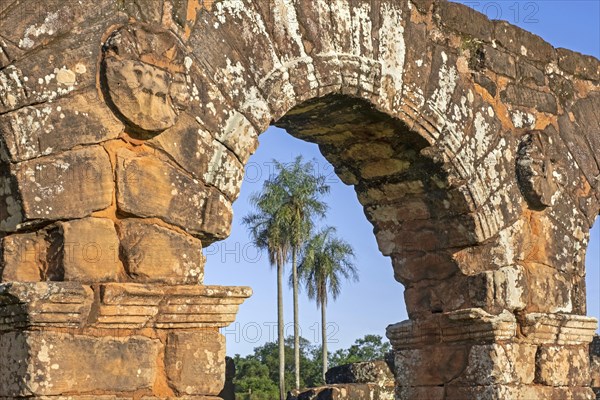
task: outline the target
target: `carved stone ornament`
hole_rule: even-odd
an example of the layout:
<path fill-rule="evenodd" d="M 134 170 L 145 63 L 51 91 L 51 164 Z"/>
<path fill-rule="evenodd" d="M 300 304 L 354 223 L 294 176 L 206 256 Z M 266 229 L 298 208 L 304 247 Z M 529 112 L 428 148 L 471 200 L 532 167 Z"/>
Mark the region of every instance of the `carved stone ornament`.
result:
<path fill-rule="evenodd" d="M 522 194 L 532 209 L 541 210 L 554 205 L 556 195 L 558 191 L 558 187 L 554 179 L 554 167 L 552 158 L 553 152 L 553 145 L 552 140 L 546 133 L 539 131 L 532 131 L 523 137 L 518 149 L 516 170 L 519 187 Z"/>
<path fill-rule="evenodd" d="M 103 90 L 107 101 L 120 119 L 129 126 L 130 130 L 140 138 L 149 138 L 174 125 L 180 112 L 184 109 L 189 96 L 184 66 L 184 52 L 178 39 L 170 32 L 158 27 L 135 23 L 120 28 L 112 33 L 106 41 L 103 48 L 102 77 Z"/>

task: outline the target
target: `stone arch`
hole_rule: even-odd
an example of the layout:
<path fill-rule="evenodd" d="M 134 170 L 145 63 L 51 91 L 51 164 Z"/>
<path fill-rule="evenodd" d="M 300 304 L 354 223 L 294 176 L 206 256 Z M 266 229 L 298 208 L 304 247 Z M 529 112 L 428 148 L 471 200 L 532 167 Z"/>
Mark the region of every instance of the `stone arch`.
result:
<path fill-rule="evenodd" d="M 178 344 L 198 344 L 196 335 L 175 331 L 165 339 L 161 329 L 211 329 L 211 344 L 223 351 L 215 329 L 230 322 L 248 290 L 185 285 L 202 283 L 203 261 L 200 247 L 228 236 L 232 203 L 237 197 L 245 163 L 256 147 L 258 134 L 274 122 L 301 138 L 317 142 L 344 182 L 355 185 L 383 253 L 392 255 L 396 278 L 407 286 L 406 298 L 411 320 L 387 328 L 395 350 L 399 398 L 515 398 L 518 392 L 541 398 L 589 393 L 584 352 L 597 322 L 586 317 L 583 254 L 590 224 L 600 211 L 599 61 L 550 45 L 538 37 L 501 21 L 491 21 L 467 7 L 441 0 L 240 1 L 228 0 L 212 2 L 162 0 L 154 2 L 82 2 L 69 8 L 51 3 L 45 13 L 25 13 L 26 18 L 11 18 L 23 10 L 10 1 L 0 12 L 10 26 L 0 33 L 0 116 L 3 207 L 0 211 L 3 255 L 2 280 L 39 282 L 3 286 L 7 303 L 16 297 L 33 307 L 58 293 L 76 298 L 81 306 L 74 320 L 55 324 L 82 327 L 85 336 L 101 328 L 155 328 L 144 343 L 146 354 L 164 353 L 168 385 L 131 380 L 120 391 L 126 394 L 144 390 L 158 396 L 182 395 L 186 386 L 197 395 L 215 395 L 217 385 L 185 385 L 189 376 L 200 373 L 217 382 L 220 369 L 179 373 L 171 369 L 185 356 Z M 57 387 L 36 389 L 21 381 L 6 396 L 59 394 Z M 154 298 L 144 310 L 115 311 L 114 303 L 126 299 L 132 305 Z M 194 304 L 183 318 L 166 307 L 184 298 Z M 102 385 L 62 391 L 112 390 Z M 29 317 L 27 326 L 46 326 L 44 321 Z M 229 306 L 214 313 L 212 299 Z M 33 259 L 19 257 L 30 250 Z"/>
<path fill-rule="evenodd" d="M 448 48 L 428 43 L 429 34 L 427 24 L 416 24 L 410 34 L 414 35 L 414 45 L 407 47 L 403 25 L 395 26 L 393 21 L 410 19 L 411 5 L 382 3 L 381 8 L 372 11 L 370 4 L 363 2 L 359 5 L 343 4 L 339 15 L 353 14 L 351 21 L 336 21 L 337 10 L 324 4 L 314 7 L 283 5 L 278 11 L 266 12 L 267 6 L 258 4 L 254 8 L 225 2 L 218 4 L 215 14 L 202 14 L 196 28 L 202 43 L 195 43 L 193 33 L 190 39 L 191 50 L 201 55 L 198 60 L 218 70 L 243 75 L 243 79 L 223 76 L 223 82 L 251 82 L 246 94 L 238 93 L 241 98 L 229 100 L 242 106 L 237 109 L 249 118 L 258 132 L 264 130 L 269 122 L 284 118 L 283 124 L 290 130 L 302 131 L 302 116 L 297 116 L 302 102 L 336 93 L 368 102 L 376 109 L 410 127 L 426 141 L 430 158 L 441 165 L 454 197 L 449 207 L 461 216 L 461 224 L 448 223 L 445 229 L 456 229 L 451 237 L 456 241 L 451 247 L 466 247 L 493 237 L 502 226 L 506 214 L 516 213 L 511 206 L 502 210 L 486 202 L 492 194 L 498 195 L 499 187 L 510 180 L 497 179 L 501 174 L 512 175 L 510 161 L 499 163 L 496 159 L 512 145 L 512 139 L 495 132 L 491 140 L 487 132 L 501 131 L 501 121 L 495 117 L 493 108 L 475 89 L 473 83 L 459 75 L 458 68 L 468 68 L 469 60 Z M 456 260 L 442 257 L 442 263 L 431 256 L 413 254 L 409 257 L 397 254 L 398 263 L 428 262 L 435 264 L 455 264 Z M 231 50 L 221 51 L 216 61 L 210 52 L 211 43 L 217 42 L 224 26 Z M 392 253 L 395 239 L 390 231 L 376 228 L 382 249 L 387 255 Z M 367 33 L 359 30 L 357 37 L 348 38 L 353 25 L 360 24 L 361 12 L 376 22 Z M 486 160 L 486 167 L 477 171 L 467 165 L 478 160 Z M 224 87 L 221 93 L 236 93 L 235 87 Z M 358 178 L 349 174 L 347 181 L 354 184 Z M 511 188 L 504 188 L 505 193 L 516 190 L 514 183 Z M 479 143 L 475 131 L 487 143 Z M 293 116 L 284 117 L 294 107 Z M 289 23 L 295 28 L 280 28 Z M 271 34 L 265 26 L 274 26 Z M 245 59 L 250 53 L 252 62 Z M 487 179 L 492 185 L 482 184 Z M 205 38 L 218 36 L 211 41 Z M 259 114 L 263 120 L 255 120 Z M 371 213 L 372 221 L 377 213 Z M 414 90 L 406 88 L 427 88 Z M 461 157 L 455 156 L 461 150 Z"/>

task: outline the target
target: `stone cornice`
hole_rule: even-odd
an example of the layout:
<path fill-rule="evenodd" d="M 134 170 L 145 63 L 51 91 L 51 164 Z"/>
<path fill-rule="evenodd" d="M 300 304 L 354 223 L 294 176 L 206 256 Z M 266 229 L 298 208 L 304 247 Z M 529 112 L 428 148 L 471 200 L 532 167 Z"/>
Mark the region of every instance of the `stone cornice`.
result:
<path fill-rule="evenodd" d="M 597 326 L 597 320 L 591 317 L 567 314 L 554 314 L 532 313 L 519 320 L 512 314 L 505 312 L 499 315 L 493 315 L 476 308 L 446 313 L 434 314 L 429 318 L 421 320 L 407 320 L 387 327 L 387 335 L 395 349 L 402 349 L 419 347 L 439 343 L 455 344 L 476 342 L 489 343 L 507 341 L 513 341 L 525 343 L 571 345 L 586 344 L 591 341 Z"/>
<path fill-rule="evenodd" d="M 239 305 L 252 294 L 251 289 L 246 287 L 196 286 L 189 285 L 171 286 L 125 283 L 108 283 L 96 285 L 88 285 L 70 282 L 54 282 L 20 283 L 0 284 L 0 331 L 38 327 L 71 328 L 131 329 L 154 328 L 162 329 L 183 328 L 218 328 L 227 326 L 234 321 Z"/>

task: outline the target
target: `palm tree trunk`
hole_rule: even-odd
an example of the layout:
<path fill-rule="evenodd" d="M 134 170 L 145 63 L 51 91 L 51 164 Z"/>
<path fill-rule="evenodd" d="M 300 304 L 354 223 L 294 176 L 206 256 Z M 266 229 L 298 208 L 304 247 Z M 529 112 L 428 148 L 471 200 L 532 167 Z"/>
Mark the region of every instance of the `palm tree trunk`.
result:
<path fill-rule="evenodd" d="M 295 368 L 295 388 L 298 389 L 300 388 L 300 355 L 299 322 L 298 292 L 298 285 L 297 262 L 297 253 L 296 248 L 292 248 L 292 259 L 293 281 L 293 291 L 294 325 L 294 346 Z"/>
<path fill-rule="evenodd" d="M 285 348 L 284 339 L 283 296 L 282 290 L 283 284 L 283 264 L 280 259 L 277 262 L 277 292 L 278 300 L 277 298 L 278 320 L 278 334 L 279 356 L 279 382 L 280 400 L 285 400 Z"/>
<path fill-rule="evenodd" d="M 326 294 L 322 301 L 321 306 L 321 313 L 322 335 L 322 364 L 323 369 L 322 370 L 322 374 L 323 382 L 325 382 L 325 376 L 328 369 L 328 361 L 327 338 L 326 314 L 326 307 L 327 299 Z"/>

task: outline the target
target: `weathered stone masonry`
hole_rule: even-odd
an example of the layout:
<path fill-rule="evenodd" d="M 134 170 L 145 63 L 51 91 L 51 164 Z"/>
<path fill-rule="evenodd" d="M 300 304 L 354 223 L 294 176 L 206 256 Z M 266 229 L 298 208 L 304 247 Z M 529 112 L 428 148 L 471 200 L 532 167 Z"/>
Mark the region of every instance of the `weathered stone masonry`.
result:
<path fill-rule="evenodd" d="M 227 0 L 202 3 L 196 0 L 100 0 L 25 2 L 0 2 L 0 137 L 1 141 L 0 220 L 2 258 L 0 300 L 0 398 L 94 399 L 215 398 L 225 379 L 224 342 L 217 329 L 230 323 L 250 289 L 203 286 L 203 246 L 227 237 L 246 161 L 256 147 L 258 135 L 274 122 L 296 136 L 317 143 L 344 182 L 354 185 L 383 253 L 392 257 L 396 279 L 403 284 L 410 319 L 387 328 L 394 348 L 398 399 L 591 399 L 588 347 L 598 322 L 586 316 L 584 258 L 589 228 L 600 211 L 600 63 L 594 58 L 550 46 L 540 38 L 502 21 L 492 21 L 463 5 L 431 0 Z"/>

